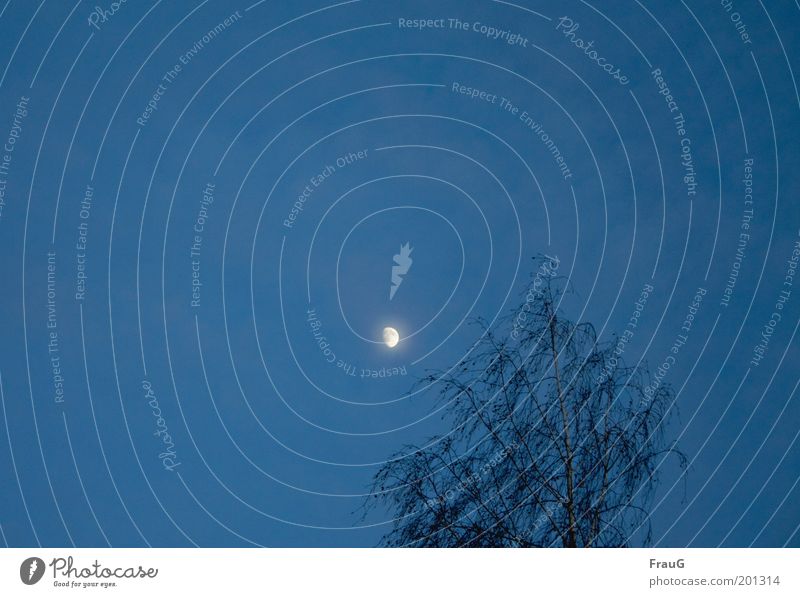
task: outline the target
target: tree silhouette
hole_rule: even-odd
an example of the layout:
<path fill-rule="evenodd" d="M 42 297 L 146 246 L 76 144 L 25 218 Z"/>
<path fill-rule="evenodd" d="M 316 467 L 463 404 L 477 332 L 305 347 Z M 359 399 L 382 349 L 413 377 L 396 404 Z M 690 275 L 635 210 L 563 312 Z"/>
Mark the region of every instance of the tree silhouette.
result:
<path fill-rule="evenodd" d="M 452 425 L 448 433 L 432 438 L 425 448 L 407 446 L 393 457 L 376 473 L 370 505 L 381 503 L 395 514 L 393 527 L 382 540 L 388 546 L 462 547 L 554 546 L 575 547 L 626 547 L 637 530 L 647 545 L 651 532 L 648 511 L 657 482 L 657 460 L 674 453 L 684 468 L 686 458 L 664 439 L 664 425 L 675 397 L 670 387 L 651 383 L 646 365 L 626 366 L 616 354 L 616 342 L 599 343 L 592 324 L 571 322 L 558 308 L 568 284 L 557 275 L 558 261 L 543 258 L 519 308 L 491 330 L 482 322 L 484 334 L 475 347 L 447 373 L 432 373 L 420 382 L 430 384 L 444 406 L 445 419 Z"/>

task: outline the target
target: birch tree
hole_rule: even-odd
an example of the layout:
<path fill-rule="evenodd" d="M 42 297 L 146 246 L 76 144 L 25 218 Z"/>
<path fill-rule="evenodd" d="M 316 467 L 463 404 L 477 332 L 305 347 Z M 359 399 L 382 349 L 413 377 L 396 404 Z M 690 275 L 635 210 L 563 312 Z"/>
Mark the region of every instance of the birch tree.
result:
<path fill-rule="evenodd" d="M 592 324 L 570 322 L 559 307 L 567 283 L 556 275 L 557 262 L 544 260 L 524 295 L 524 302 L 492 330 L 479 321 L 485 333 L 475 348 L 446 373 L 433 372 L 420 382 L 429 386 L 443 408 L 446 431 L 426 442 L 426 447 L 407 446 L 391 458 L 376 474 L 370 503 L 388 508 L 394 520 L 382 543 L 391 546 L 462 547 L 621 547 L 630 545 L 634 538 L 647 545 L 651 532 L 648 511 L 659 478 L 658 464 L 671 455 L 685 468 L 685 457 L 665 439 L 666 423 L 673 409 L 674 393 L 666 384 L 652 390 L 646 365 L 626 365 L 617 353 L 615 339 L 600 343 Z"/>

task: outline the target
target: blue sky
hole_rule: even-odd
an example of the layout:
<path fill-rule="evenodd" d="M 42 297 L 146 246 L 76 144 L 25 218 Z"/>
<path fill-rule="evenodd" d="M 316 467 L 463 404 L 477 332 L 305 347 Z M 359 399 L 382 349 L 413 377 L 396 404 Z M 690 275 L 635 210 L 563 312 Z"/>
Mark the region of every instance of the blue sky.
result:
<path fill-rule="evenodd" d="M 563 307 L 571 317 L 593 322 L 606 341 L 625 328 L 644 285 L 655 286 L 624 356 L 657 367 L 673 354 L 665 379 L 676 391 L 676 416 L 667 431 L 693 463 L 684 482 L 672 462 L 664 463 L 653 512 L 654 543 L 661 546 L 798 546 L 797 333 L 800 293 L 785 281 L 800 227 L 796 198 L 798 98 L 795 76 L 800 10 L 792 3 L 743 2 L 664 7 L 657 3 L 481 2 L 130 2 L 101 18 L 90 3 L 7 2 L 0 14 L 0 139 L 14 138 L 0 222 L 3 332 L 0 356 L 5 424 L 0 429 L 0 526 L 10 546 L 371 546 L 387 531 L 388 512 L 374 511 L 362 520 L 360 508 L 376 468 L 396 450 L 447 429 L 429 391 L 411 391 L 415 378 L 454 363 L 477 338 L 470 316 L 492 320 L 518 303 L 538 253 L 556 256 L 577 290 Z M 393 256 L 409 242 L 414 261 L 392 301 L 389 294 Z M 48 252 L 55 252 L 55 328 L 48 328 Z M 780 311 L 761 361 L 751 364 L 765 325 Z M 392 351 L 379 342 L 384 325 L 396 326 L 403 340 Z M 682 328 L 699 287 L 706 292 L 687 335 Z M 54 353 L 64 385 L 63 403 L 54 397 Z M 746 203 L 745 162 L 752 159 L 752 205 Z M 87 279 L 83 299 L 75 299 L 79 260 Z M 76 249 L 81 223 L 86 223 L 86 250 Z M 431 20 L 425 29 L 401 26 L 400 21 Z M 602 68 L 605 63 L 625 74 L 626 85 Z M 728 301 L 722 301 L 734 267 L 738 273 Z M 88 185 L 92 190 L 90 210 L 80 212 Z M 57 333 L 58 353 L 47 352 L 52 331 Z M 680 334 L 688 336 L 677 354 L 669 352 Z M 570 169 L 566 179 L 553 147 Z M 782 289 L 792 291 L 778 310 Z M 284 224 L 298 201 L 291 227 Z"/>

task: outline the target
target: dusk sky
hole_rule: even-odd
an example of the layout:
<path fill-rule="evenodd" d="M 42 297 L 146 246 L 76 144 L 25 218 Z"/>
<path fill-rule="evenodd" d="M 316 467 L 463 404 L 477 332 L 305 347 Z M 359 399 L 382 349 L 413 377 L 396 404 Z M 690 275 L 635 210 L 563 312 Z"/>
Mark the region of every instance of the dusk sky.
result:
<path fill-rule="evenodd" d="M 376 546 L 391 527 L 392 512 L 363 508 L 376 472 L 388 457 L 449 429 L 425 374 L 450 368 L 481 336 L 475 318 L 494 324 L 522 302 L 541 255 L 551 257 L 575 290 L 560 307 L 572 320 L 592 322 L 604 343 L 623 338 L 623 359 L 648 364 L 654 381 L 676 391 L 666 432 L 691 462 L 684 474 L 670 458 L 663 461 L 651 510 L 652 544 L 661 547 L 800 547 L 800 375 L 799 176 L 800 97 L 794 71 L 800 51 L 800 7 L 794 2 L 639 2 L 370 1 L 122 2 L 5 1 L 0 2 L 0 167 L 1 335 L 0 539 L 6 546 Z M 397 347 L 384 343 L 385 327 L 398 331 Z"/>

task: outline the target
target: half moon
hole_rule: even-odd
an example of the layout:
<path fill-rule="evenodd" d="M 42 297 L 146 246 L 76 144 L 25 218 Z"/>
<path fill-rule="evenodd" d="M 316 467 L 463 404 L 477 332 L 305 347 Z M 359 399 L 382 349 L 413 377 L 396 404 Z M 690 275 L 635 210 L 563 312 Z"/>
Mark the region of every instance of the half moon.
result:
<path fill-rule="evenodd" d="M 385 327 L 383 331 L 383 340 L 386 345 L 391 348 L 395 347 L 399 342 L 400 338 L 397 330 L 391 327 Z"/>

